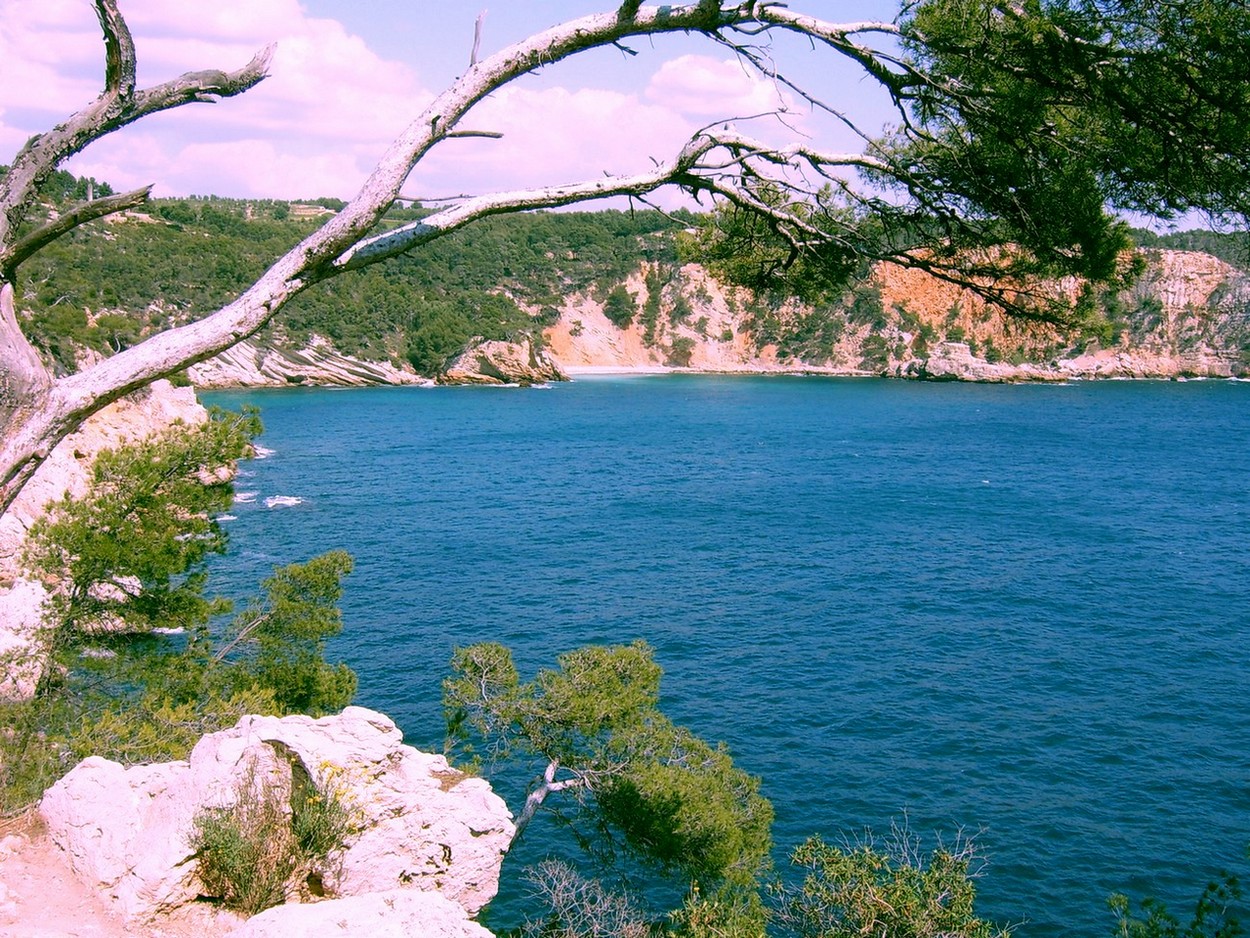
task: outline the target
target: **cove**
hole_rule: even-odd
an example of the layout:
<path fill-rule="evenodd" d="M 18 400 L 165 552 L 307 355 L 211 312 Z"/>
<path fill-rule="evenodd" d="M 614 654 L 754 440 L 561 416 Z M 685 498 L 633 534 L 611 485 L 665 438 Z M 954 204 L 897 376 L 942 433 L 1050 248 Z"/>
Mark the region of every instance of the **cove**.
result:
<path fill-rule="evenodd" d="M 665 669 L 663 709 L 707 739 L 727 741 L 740 765 L 761 777 L 777 811 L 777 858 L 806 835 L 883 831 L 905 812 L 913 832 L 975 832 L 990 861 L 978 883 L 981 912 L 1030 936 L 1109 934 L 1108 892 L 1156 893 L 1183 914 L 1213 871 L 1239 861 L 1250 838 L 1250 564 L 1245 547 L 1250 524 L 1250 384 L 1215 382 L 994 386 L 789 377 L 671 376 L 584 380 L 543 389 L 484 388 L 254 391 L 205 394 L 206 403 L 260 406 L 271 456 L 244 466 L 229 555 L 214 563 L 213 582 L 245 595 L 272 567 L 341 546 L 357 557 L 343 605 L 346 629 L 331 651 L 359 672 L 359 702 L 392 715 L 415 746 L 442 748 L 439 685 L 454 645 L 489 639 L 510 644 L 525 675 L 579 644 L 647 639 Z M 535 824 L 513 862 L 541 855 L 543 831 Z"/>

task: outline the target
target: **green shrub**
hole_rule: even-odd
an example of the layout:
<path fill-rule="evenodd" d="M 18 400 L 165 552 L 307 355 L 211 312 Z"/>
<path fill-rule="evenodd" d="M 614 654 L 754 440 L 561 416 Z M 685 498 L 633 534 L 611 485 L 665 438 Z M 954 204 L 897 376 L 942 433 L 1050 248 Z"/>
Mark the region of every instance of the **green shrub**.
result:
<path fill-rule="evenodd" d="M 207 894 L 220 898 L 226 907 L 250 916 L 282 903 L 299 860 L 299 849 L 279 793 L 270 782 L 257 782 L 253 765 L 239 787 L 238 801 L 230 807 L 206 808 L 195 816 L 192 845 L 199 857 L 199 876 Z"/>
<path fill-rule="evenodd" d="M 609 292 L 604 305 L 604 315 L 618 328 L 624 329 L 629 326 L 632 322 L 636 312 L 636 305 L 633 297 L 623 285 L 618 285 Z"/>
<path fill-rule="evenodd" d="M 692 338 L 684 336 L 678 336 L 671 341 L 666 364 L 673 367 L 689 367 L 691 362 L 696 343 Z"/>
<path fill-rule="evenodd" d="M 792 863 L 806 871 L 801 885 L 777 885 L 772 889 L 777 900 L 776 920 L 799 938 L 851 938 L 868 935 L 896 938 L 1006 938 L 1010 931 L 977 917 L 974 910 L 977 852 L 971 843 L 963 839 L 950 848 L 941 846 L 925 856 L 917 839 L 903 826 L 895 826 L 887 842 L 879 847 L 870 836 L 858 843 L 834 847 L 813 836 L 794 850 L 791 856 Z"/>
<path fill-rule="evenodd" d="M 233 805 L 207 808 L 196 814 L 191 845 L 199 857 L 199 877 L 208 895 L 219 898 L 225 906 L 250 916 L 281 903 L 295 890 L 301 880 L 320 883 L 320 869 L 332 853 L 342 847 L 358 827 L 358 818 L 331 777 L 326 784 L 318 787 L 298 760 L 292 760 L 290 799 L 285 803 L 283 787 L 267 779 L 259 779 L 253 762 L 238 785 Z"/>

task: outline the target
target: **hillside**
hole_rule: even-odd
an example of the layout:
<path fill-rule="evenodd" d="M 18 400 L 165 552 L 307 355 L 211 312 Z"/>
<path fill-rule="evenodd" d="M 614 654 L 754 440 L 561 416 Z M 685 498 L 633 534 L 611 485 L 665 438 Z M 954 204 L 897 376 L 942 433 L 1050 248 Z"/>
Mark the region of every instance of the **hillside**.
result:
<path fill-rule="evenodd" d="M 1117 292 L 1058 285 L 1080 301 L 1080 315 L 1066 328 L 1009 318 L 971 293 L 918 272 L 880 264 L 860 287 L 813 302 L 764 295 L 719 282 L 683 252 L 680 233 L 695 217 L 608 211 L 512 216 L 489 220 L 404 258 L 312 288 L 289 305 L 277 326 L 190 374 L 201 384 L 404 383 L 423 379 L 507 380 L 478 347 L 521 342 L 526 382 L 586 368 L 686 368 L 717 371 L 797 370 L 910 377 L 1018 380 L 1108 376 L 1236 376 L 1250 372 L 1250 282 L 1242 265 L 1244 238 L 1192 232 L 1162 238 L 1142 231 L 1144 270 L 1127 289 Z M 278 255 L 339 206 L 334 200 L 296 203 L 208 199 L 158 200 L 145 210 L 86 226 L 26 264 L 20 307 L 33 340 L 63 369 L 72 369 L 84 354 L 110 354 L 167 325 L 194 320 L 230 300 Z M 394 209 L 388 224 L 421 217 L 421 208 Z M 1225 256 L 1176 249 L 1172 245 L 1196 245 Z M 62 180 L 67 195 L 82 181 Z"/>
<path fill-rule="evenodd" d="M 988 380 L 1053 380 L 1074 377 L 1238 376 L 1250 372 L 1250 277 L 1211 255 L 1153 248 L 1144 252 L 1144 270 L 1127 291 L 1087 296 L 1088 315 L 1080 324 L 1068 328 L 1010 318 L 972 293 L 918 271 L 878 265 L 868 283 L 825 307 L 786 301 L 771 305 L 760 303 L 746 291 L 722 286 L 696 265 L 685 265 L 660 282 L 650 268 L 626 280 L 625 287 L 639 309 L 658 305 L 656 322 L 635 320 L 622 329 L 610 322 L 603 305 L 586 296 L 574 298 L 546 334 L 553 358 L 569 368 L 678 366 L 711 371 L 811 370 L 841 374 L 878 374 L 901 377 Z"/>

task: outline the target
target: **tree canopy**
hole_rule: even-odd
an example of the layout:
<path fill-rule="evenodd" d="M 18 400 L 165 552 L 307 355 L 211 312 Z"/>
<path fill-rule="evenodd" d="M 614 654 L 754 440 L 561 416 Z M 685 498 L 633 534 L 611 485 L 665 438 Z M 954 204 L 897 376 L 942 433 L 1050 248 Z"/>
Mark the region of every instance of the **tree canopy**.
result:
<path fill-rule="evenodd" d="M 758 882 L 770 859 L 772 806 L 759 792 L 759 780 L 737 768 L 725 746 L 711 746 L 689 730 L 674 724 L 658 710 L 661 669 L 644 641 L 628 645 L 589 646 L 559 655 L 557 668 L 541 670 L 532 682 L 521 682 L 508 648 L 492 642 L 457 649 L 443 690 L 451 745 L 459 755 L 481 754 L 483 745 L 493 762 L 517 756 L 538 757 L 546 766 L 518 815 L 515 842 L 550 795 L 566 792 L 574 796 L 571 821 L 580 841 L 599 862 L 610 861 L 623 852 L 691 884 L 694 897 L 719 909 L 719 915 L 759 913 Z"/>

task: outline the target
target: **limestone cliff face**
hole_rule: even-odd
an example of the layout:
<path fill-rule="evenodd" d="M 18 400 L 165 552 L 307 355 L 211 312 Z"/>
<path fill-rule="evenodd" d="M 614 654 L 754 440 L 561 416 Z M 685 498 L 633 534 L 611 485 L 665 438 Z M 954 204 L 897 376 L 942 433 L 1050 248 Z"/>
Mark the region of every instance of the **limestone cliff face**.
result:
<path fill-rule="evenodd" d="M 687 368 L 691 370 L 721 372 L 790 370 L 804 365 L 780 357 L 775 346 L 758 346 L 749 329 L 743 305 L 746 291 L 720 284 L 704 268 L 694 264 L 684 265 L 662 285 L 657 283 L 655 265 L 644 265 L 623 283 L 638 308 L 633 321 L 623 328 L 614 325 L 605 314 L 603 301 L 577 293 L 567 299 L 558 322 L 544 333 L 552 358 L 566 369 L 605 368 Z M 649 304 L 656 310 L 652 322 L 646 316 Z"/>
<path fill-rule="evenodd" d="M 189 377 L 196 386 L 204 388 L 239 387 L 288 387 L 306 384 L 312 386 L 346 386 L 428 384 L 433 383 L 389 362 L 366 361 L 338 353 L 329 341 L 315 335 L 302 349 L 284 349 L 246 340 L 215 357 L 188 369 Z"/>
<path fill-rule="evenodd" d="M 554 381 L 565 381 L 569 378 L 538 343 L 526 339 L 510 342 L 474 339 L 464 351 L 451 362 L 439 380 L 442 384 L 470 384 L 501 385 L 516 384 L 527 386 Z"/>
<path fill-rule="evenodd" d="M 879 273 L 885 305 L 903 304 L 924 323 L 938 326 L 956 341 L 938 345 L 926 354 L 917 354 L 913 345 L 891 361 L 885 373 L 906 377 L 995 381 L 1119 378 L 1231 377 L 1250 373 L 1250 276 L 1211 256 L 1191 251 L 1142 251 L 1146 269 L 1128 289 L 1113 297 L 1101 334 L 1090 336 L 1044 324 L 1014 322 L 968 293 L 914 271 Z M 1059 284 L 1070 297 L 1078 293 L 1077 283 Z"/>
<path fill-rule="evenodd" d="M 198 404 L 192 387 L 175 388 L 166 381 L 160 381 L 104 408 L 58 445 L 0 520 L 0 658 L 12 666 L 0 671 L 0 698 L 28 696 L 38 675 L 39 662 L 34 635 L 40 623 L 40 608 L 47 594 L 41 583 L 24 575 L 20 559 L 28 529 L 44 513 L 46 505 L 69 494 L 76 496 L 85 493 L 94 456 L 100 451 L 150 435 L 178 421 L 193 425 L 207 419 L 207 412 Z"/>
<path fill-rule="evenodd" d="M 686 368 L 705 371 L 809 371 L 953 380 L 1016 381 L 1122 377 L 1237 376 L 1250 373 L 1250 276 L 1207 254 L 1170 251 L 1144 251 L 1145 271 L 1130 288 L 1114 298 L 1099 331 L 1069 329 L 1011 319 L 973 294 L 918 271 L 880 264 L 862 298 L 837 310 L 819 310 L 794 302 L 768 309 L 745 290 L 722 286 L 695 264 L 674 271 L 657 287 L 656 271 L 645 266 L 624 284 L 640 313 L 623 329 L 610 322 L 599 299 L 581 295 L 570 297 L 546 337 L 553 359 L 569 370 L 604 368 Z M 1073 298 L 1080 292 L 1075 281 L 1050 285 Z"/>
<path fill-rule="evenodd" d="M 311 781 L 323 796 L 333 796 L 353 818 L 353 834 L 314 871 L 331 902 L 317 903 L 311 917 L 298 906 L 299 895 L 239 931 L 240 935 L 352 934 L 490 935 L 468 920 L 496 895 L 502 859 L 514 832 L 510 811 L 485 780 L 454 770 L 443 756 L 424 753 L 403 744 L 401 731 L 385 714 L 350 706 L 341 713 L 323 718 L 244 716 L 234 728 L 204 736 L 184 761 L 126 767 L 96 756 L 83 761 L 45 793 L 39 809 L 52 839 L 64 852 L 75 875 L 130 922 L 143 922 L 213 894 L 199 874 L 199 858 L 193 847 L 195 816 L 206 809 L 227 807 L 267 789 L 278 805 L 289 806 L 296 777 Z M 413 930 L 395 931 L 396 919 Z"/>

